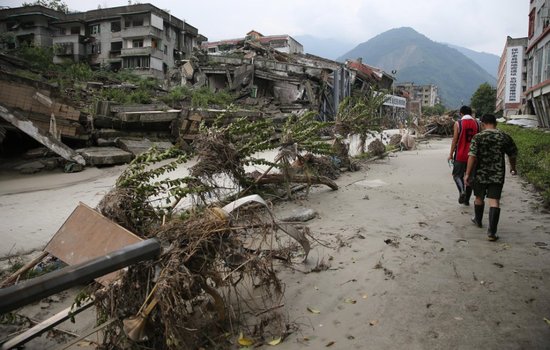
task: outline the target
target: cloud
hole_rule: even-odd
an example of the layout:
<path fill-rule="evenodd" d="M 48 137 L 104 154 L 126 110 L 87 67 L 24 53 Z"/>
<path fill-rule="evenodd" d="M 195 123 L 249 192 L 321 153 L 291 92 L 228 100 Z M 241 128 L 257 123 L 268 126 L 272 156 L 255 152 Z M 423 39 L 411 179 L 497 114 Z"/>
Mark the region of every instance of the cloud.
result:
<path fill-rule="evenodd" d="M 244 36 L 249 30 L 254 29 L 266 35 L 282 34 L 299 35 L 309 35 L 321 38 L 332 38 L 346 42 L 361 43 L 387 30 L 398 27 L 409 26 L 435 41 L 446 42 L 480 51 L 485 51 L 500 55 L 507 36 L 520 37 L 527 35 L 527 22 L 529 3 L 524 0 L 418 0 L 414 1 L 406 0 L 383 1 L 377 0 L 290 0 L 267 1 L 247 0 L 213 0 L 180 2 L 165 0 L 149 0 L 153 4 L 162 9 L 169 9 L 172 14 L 198 28 L 200 32 L 212 40 L 240 37 Z M 107 7 L 128 5 L 128 0 L 101 0 L 94 2 L 67 0 L 69 8 L 83 11 L 97 8 L 97 6 Z M 18 6 L 24 1 L 4 0 L 5 6 Z"/>

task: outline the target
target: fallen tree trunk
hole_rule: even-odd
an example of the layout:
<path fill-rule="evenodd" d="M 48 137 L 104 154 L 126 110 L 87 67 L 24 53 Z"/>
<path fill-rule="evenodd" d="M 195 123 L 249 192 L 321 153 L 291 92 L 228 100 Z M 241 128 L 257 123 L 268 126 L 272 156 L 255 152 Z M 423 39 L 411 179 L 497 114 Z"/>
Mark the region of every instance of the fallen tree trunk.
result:
<path fill-rule="evenodd" d="M 290 182 L 295 183 L 320 184 L 325 185 L 329 187 L 333 190 L 338 190 L 338 186 L 335 182 L 328 178 L 323 176 L 317 176 L 295 175 L 291 175 L 288 177 L 282 174 L 267 174 L 257 180 L 257 184 L 269 184 Z"/>

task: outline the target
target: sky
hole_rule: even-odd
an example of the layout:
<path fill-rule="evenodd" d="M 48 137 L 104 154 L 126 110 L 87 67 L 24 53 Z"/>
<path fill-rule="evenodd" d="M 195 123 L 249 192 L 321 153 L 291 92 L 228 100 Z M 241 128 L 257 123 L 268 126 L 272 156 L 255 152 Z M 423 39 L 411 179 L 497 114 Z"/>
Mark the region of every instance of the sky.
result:
<path fill-rule="evenodd" d="M 288 34 L 292 36 L 309 35 L 324 39 L 335 39 L 353 44 L 360 44 L 389 29 L 401 27 L 411 27 L 432 40 L 464 47 L 477 51 L 501 55 L 507 36 L 516 37 L 527 37 L 529 0 L 362 0 L 279 0 L 269 1 L 241 0 L 217 0 L 187 1 L 150 0 L 150 3 L 165 10 L 195 27 L 211 41 L 243 37 L 248 32 L 253 29 L 265 35 Z M 93 9 L 127 5 L 129 0 L 64 0 L 70 10 L 84 11 Z M 0 0 L 0 6 L 18 7 L 23 3 L 34 1 Z"/>

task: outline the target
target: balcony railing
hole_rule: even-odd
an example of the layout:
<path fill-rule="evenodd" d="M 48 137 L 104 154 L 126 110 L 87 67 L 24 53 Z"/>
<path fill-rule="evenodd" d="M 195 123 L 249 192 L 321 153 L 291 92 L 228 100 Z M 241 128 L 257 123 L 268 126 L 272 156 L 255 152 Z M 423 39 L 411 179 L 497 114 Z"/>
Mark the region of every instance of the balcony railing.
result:
<path fill-rule="evenodd" d="M 122 29 L 121 36 L 123 38 L 142 37 L 146 37 L 150 36 L 160 38 L 162 39 L 163 31 L 154 27 L 150 26 L 141 26 L 139 27 L 127 27 Z"/>
<path fill-rule="evenodd" d="M 137 56 L 150 56 L 161 59 L 164 59 L 164 52 L 156 48 L 150 47 L 138 47 L 136 48 L 123 48 L 121 51 L 121 57 Z"/>

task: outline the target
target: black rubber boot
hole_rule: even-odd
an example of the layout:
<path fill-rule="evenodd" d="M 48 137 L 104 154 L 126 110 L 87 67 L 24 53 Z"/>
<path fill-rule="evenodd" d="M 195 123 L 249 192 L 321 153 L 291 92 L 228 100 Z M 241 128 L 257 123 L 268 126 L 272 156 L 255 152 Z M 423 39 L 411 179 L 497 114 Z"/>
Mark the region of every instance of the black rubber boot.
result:
<path fill-rule="evenodd" d="M 464 205 L 468 206 L 471 204 L 469 203 L 471 196 L 472 192 L 472 188 L 469 186 L 467 186 L 465 190 L 464 203 Z"/>
<path fill-rule="evenodd" d="M 474 204 L 474 211 L 475 215 L 471 220 L 475 225 L 481 228 L 482 226 L 482 221 L 484 210 L 484 204 L 478 205 L 479 204 Z"/>
<path fill-rule="evenodd" d="M 457 187 L 459 194 L 458 202 L 459 204 L 463 204 L 464 203 L 465 189 L 464 183 L 462 178 L 457 176 L 453 177 L 453 178 Z"/>
<path fill-rule="evenodd" d="M 500 214 L 500 208 L 496 207 L 491 207 L 489 211 L 489 227 L 487 232 L 489 240 L 494 241 L 498 239 L 497 232 L 497 228 L 499 220 Z"/>

